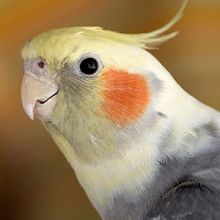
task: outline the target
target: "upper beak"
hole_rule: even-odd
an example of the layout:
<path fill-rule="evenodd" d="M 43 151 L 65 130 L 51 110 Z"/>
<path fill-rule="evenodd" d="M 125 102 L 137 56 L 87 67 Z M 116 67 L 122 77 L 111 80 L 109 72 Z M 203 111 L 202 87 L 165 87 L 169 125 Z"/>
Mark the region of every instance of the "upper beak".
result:
<path fill-rule="evenodd" d="M 59 89 L 57 85 L 53 79 L 48 79 L 45 77 L 42 79 L 40 79 L 35 76 L 31 73 L 25 73 L 23 79 L 22 83 L 21 92 L 22 104 L 24 109 L 27 114 L 32 120 L 36 117 L 45 121 L 51 120 L 51 115 L 57 99 L 57 96 Z"/>

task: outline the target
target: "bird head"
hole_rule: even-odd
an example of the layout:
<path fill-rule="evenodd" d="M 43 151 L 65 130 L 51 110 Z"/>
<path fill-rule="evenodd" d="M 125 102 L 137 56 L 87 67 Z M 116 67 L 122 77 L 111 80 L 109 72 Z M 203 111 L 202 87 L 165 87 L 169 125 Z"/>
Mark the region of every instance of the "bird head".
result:
<path fill-rule="evenodd" d="M 177 32 L 166 35 L 161 35 L 181 17 L 184 5 L 175 18 L 164 27 L 151 33 L 141 34 L 123 34 L 104 30 L 98 27 L 80 27 L 56 29 L 39 35 L 25 45 L 22 52 L 25 72 L 22 84 L 22 103 L 27 114 L 31 119 L 38 118 L 46 125 L 51 125 L 58 130 L 75 149 L 76 153 L 83 159 L 96 160 L 96 157 L 101 157 L 105 154 L 112 155 L 115 151 L 120 152 L 120 147 L 128 147 L 135 139 L 136 143 L 146 131 L 145 126 L 149 127 L 158 114 L 156 110 L 158 103 L 163 103 L 161 92 L 173 79 L 152 55 L 145 50 L 153 47 L 175 36 Z"/>

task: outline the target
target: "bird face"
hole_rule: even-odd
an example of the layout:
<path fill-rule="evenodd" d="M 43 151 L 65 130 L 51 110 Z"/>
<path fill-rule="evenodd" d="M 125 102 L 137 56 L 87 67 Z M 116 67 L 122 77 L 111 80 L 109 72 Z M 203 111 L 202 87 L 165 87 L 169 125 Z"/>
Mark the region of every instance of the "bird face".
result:
<path fill-rule="evenodd" d="M 168 101 L 173 93 L 166 94 L 164 85 L 173 85 L 172 78 L 151 54 L 144 50 L 144 35 L 127 35 L 103 30 L 99 28 L 65 28 L 50 31 L 39 35 L 30 42 L 26 44 L 22 51 L 25 71 L 22 87 L 22 101 L 24 109 L 31 119 L 38 118 L 48 127 L 52 126 L 64 136 L 80 157 L 94 159 L 98 157 L 104 159 L 106 155 L 120 154 L 121 149 L 130 147 L 139 142 L 145 141 L 146 132 L 150 136 L 154 131 L 152 122 L 156 123 L 158 118 L 157 109 L 158 104 L 165 95 Z M 145 41 L 154 42 L 147 33 Z M 161 41 L 170 38 L 170 35 L 163 37 Z M 163 96 L 160 94 L 163 85 Z"/>
<path fill-rule="evenodd" d="M 125 60 L 126 55 L 121 47 L 116 48 L 115 54 L 113 53 L 114 49 L 109 45 L 108 47 L 101 45 L 91 46 L 85 49 L 87 43 L 84 43 L 83 48 L 72 49 L 72 51 L 63 58 L 52 56 L 54 52 L 53 48 L 50 49 L 50 55 L 49 60 L 44 56 L 48 54 L 48 49 L 45 45 L 51 41 L 47 39 L 41 47 L 45 46 L 45 51 L 41 48 L 41 53 L 34 51 L 35 56 L 31 57 L 24 57 L 24 65 L 25 73 L 22 86 L 22 102 L 27 114 L 33 119 L 35 117 L 47 122 L 57 120 L 52 118 L 56 105 L 60 105 L 67 110 L 70 106 L 76 111 L 87 113 L 90 112 L 104 116 L 116 124 L 122 126 L 126 125 L 135 120 L 143 114 L 149 101 L 149 90 L 146 78 L 142 73 L 135 70 L 129 70 L 130 62 L 129 57 Z M 34 47 L 29 45 L 28 52 L 33 51 Z"/>
<path fill-rule="evenodd" d="M 24 66 L 25 73 L 22 85 L 22 101 L 24 109 L 32 120 L 35 116 L 46 124 L 51 124 L 59 130 L 72 145 L 81 146 L 78 151 L 89 148 L 94 149 L 93 144 L 101 151 L 109 150 L 110 152 L 118 144 L 130 141 L 132 137 L 131 132 L 135 134 L 136 126 L 145 115 L 151 101 L 150 81 L 144 72 L 146 60 L 142 55 L 146 53 L 143 49 L 130 45 L 108 39 L 90 36 L 85 32 L 79 36 L 79 32 L 68 34 L 61 34 L 53 31 L 39 36 L 25 46 L 23 50 Z M 94 156 L 98 151 L 94 150 Z"/>

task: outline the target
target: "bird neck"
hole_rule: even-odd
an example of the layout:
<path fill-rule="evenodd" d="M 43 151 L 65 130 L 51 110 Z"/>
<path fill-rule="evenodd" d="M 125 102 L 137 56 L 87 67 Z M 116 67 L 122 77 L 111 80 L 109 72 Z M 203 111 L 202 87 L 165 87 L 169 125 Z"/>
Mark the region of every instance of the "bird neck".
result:
<path fill-rule="evenodd" d="M 184 181 L 184 178 L 191 175 L 195 172 L 198 180 L 200 172 L 203 178 L 204 171 L 209 165 L 207 157 L 213 158 L 215 154 L 214 150 L 211 155 L 201 154 L 201 139 L 204 146 L 210 142 L 210 132 L 217 132 L 213 124 L 207 124 L 202 127 L 193 129 L 197 135 L 193 137 L 191 133 L 187 134 L 182 142 L 177 148 L 185 148 L 187 154 L 189 159 L 182 153 L 169 154 L 169 156 L 165 156 L 164 151 L 168 148 L 172 148 L 173 138 L 176 139 L 174 130 L 172 128 L 160 144 L 148 146 L 149 145 L 140 146 L 127 150 L 123 157 L 103 161 L 99 164 L 90 164 L 79 159 L 69 142 L 51 125 L 46 126 L 58 146 L 74 170 L 79 181 L 93 205 L 104 219 L 125 219 L 129 215 L 131 219 L 143 219 L 145 214 L 149 211 L 162 195 L 168 191 L 181 180 Z M 197 166 L 202 157 L 207 163 L 203 167 Z M 189 168 L 185 169 L 186 165 Z M 220 139 L 217 140 L 219 144 Z M 155 148 L 160 150 L 156 151 Z"/>
<path fill-rule="evenodd" d="M 157 151 L 149 150 L 154 146 L 147 146 L 145 145 L 132 148 L 126 150 L 121 157 L 109 158 L 101 161 L 100 163 L 92 164 L 80 159 L 71 145 L 57 129 L 51 124 L 46 124 L 47 129 L 53 138 L 57 145 L 68 161 L 74 170 L 78 180 L 92 203 L 102 217 L 107 218 L 109 210 L 115 209 L 114 199 L 118 200 L 117 196 L 118 194 L 122 195 L 124 194 L 133 196 L 138 198 L 140 193 L 144 190 L 146 184 L 152 181 L 156 172 L 156 166 L 155 162 L 159 155 Z M 118 211 L 113 210 L 113 214 Z M 126 200 L 130 200 L 130 198 L 126 198 Z M 153 151 L 150 154 L 149 151 Z"/>

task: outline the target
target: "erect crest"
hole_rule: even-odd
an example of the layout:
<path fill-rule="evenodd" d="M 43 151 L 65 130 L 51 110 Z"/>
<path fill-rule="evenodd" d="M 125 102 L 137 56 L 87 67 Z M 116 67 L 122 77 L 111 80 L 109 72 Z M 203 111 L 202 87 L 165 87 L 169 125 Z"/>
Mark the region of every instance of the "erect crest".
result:
<path fill-rule="evenodd" d="M 167 31 L 173 26 L 182 18 L 184 11 L 185 8 L 188 2 L 188 0 L 184 0 L 184 1 L 180 9 L 174 18 L 170 20 L 167 24 L 159 29 L 156 30 L 148 33 L 136 34 L 135 34 L 132 36 L 139 46 L 146 49 L 153 49 L 157 46 L 164 42 L 168 41 L 170 39 L 175 37 L 178 33 L 178 31 L 173 32 L 168 34 L 163 34 Z"/>
<path fill-rule="evenodd" d="M 61 60 L 72 52 L 72 48 L 74 43 L 78 46 L 80 43 L 84 44 L 87 36 L 88 39 L 95 40 L 106 43 L 109 41 L 122 43 L 135 46 L 146 49 L 153 49 L 162 43 L 165 42 L 174 37 L 178 34 L 178 31 L 166 34 L 165 33 L 180 20 L 183 15 L 184 10 L 189 0 L 184 0 L 184 1 L 180 9 L 171 21 L 164 26 L 154 31 L 146 33 L 134 34 L 129 34 L 119 33 L 102 29 L 101 27 L 70 27 L 58 29 L 54 29 L 47 32 L 41 34 L 36 37 L 31 41 L 26 44 L 22 51 L 23 57 L 28 58 L 26 57 L 44 56 L 48 58 L 54 57 L 55 53 Z M 60 48 L 62 48 L 62 54 L 60 49 Z"/>
<path fill-rule="evenodd" d="M 164 42 L 168 41 L 170 39 L 175 37 L 178 33 L 178 31 L 173 32 L 168 34 L 163 34 L 167 31 L 173 26 L 182 18 L 184 11 L 185 8 L 188 2 L 188 0 L 184 0 L 184 1 L 181 7 L 174 18 L 164 26 L 154 31 L 146 33 L 134 34 L 126 34 L 103 30 L 102 28 L 98 27 L 85 27 L 79 31 L 79 34 L 84 34 L 88 36 L 93 36 L 109 39 L 111 40 L 129 44 L 137 46 L 146 49 L 153 49 L 157 46 Z"/>

